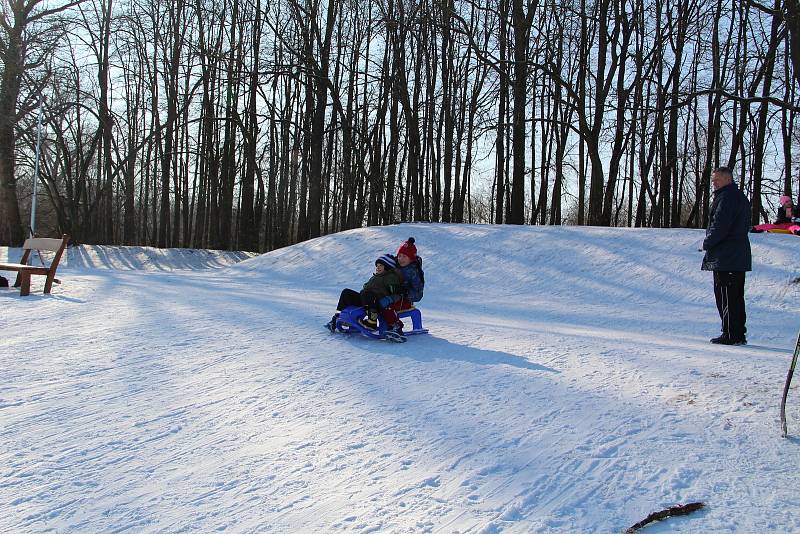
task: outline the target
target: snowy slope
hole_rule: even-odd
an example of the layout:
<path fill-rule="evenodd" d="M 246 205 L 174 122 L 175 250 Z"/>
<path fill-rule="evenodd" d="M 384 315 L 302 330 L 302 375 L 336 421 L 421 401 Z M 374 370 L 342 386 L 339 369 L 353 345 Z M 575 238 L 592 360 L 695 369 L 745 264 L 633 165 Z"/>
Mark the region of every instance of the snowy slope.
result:
<path fill-rule="evenodd" d="M 747 281 L 748 347 L 720 347 L 707 343 L 719 330 L 709 273 L 699 271 L 701 230 L 413 225 L 361 229 L 320 238 L 218 269 L 185 270 L 199 265 L 177 257 L 173 267 L 168 252 L 156 263 L 129 260 L 138 270 L 101 269 L 96 261 L 65 264 L 52 296 L 19 297 L 13 290 L 0 290 L 0 531 L 5 532 L 545 532 L 620 532 L 650 513 L 681 502 L 704 501 L 707 509 L 647 527 L 648 532 L 788 532 L 800 530 L 800 440 L 780 438 L 777 409 L 798 326 L 800 240 L 789 235 L 753 234 L 754 268 Z M 401 345 L 330 334 L 320 327 L 330 317 L 341 287 L 359 288 L 371 272 L 373 259 L 413 235 L 425 262 L 426 294 L 420 306 L 430 333 Z M 795 387 L 790 394 L 789 430 L 800 436 L 800 395 Z"/>

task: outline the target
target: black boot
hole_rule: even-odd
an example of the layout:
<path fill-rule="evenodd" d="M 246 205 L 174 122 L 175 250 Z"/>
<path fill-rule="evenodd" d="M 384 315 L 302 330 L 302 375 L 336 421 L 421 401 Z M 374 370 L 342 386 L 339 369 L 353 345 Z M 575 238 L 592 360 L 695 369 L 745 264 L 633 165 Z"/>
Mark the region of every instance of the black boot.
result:
<path fill-rule="evenodd" d="M 376 310 L 369 308 L 368 307 L 366 315 L 358 320 L 359 324 L 364 327 L 370 330 L 378 330 L 378 314 Z"/>
<path fill-rule="evenodd" d="M 714 344 L 733 345 L 734 341 L 727 335 L 723 334 L 719 336 L 710 340 L 710 342 Z"/>
<path fill-rule="evenodd" d="M 336 325 L 339 315 L 338 313 L 333 315 L 330 321 L 331 322 L 326 323 L 325 326 L 332 334 L 336 331 Z"/>
<path fill-rule="evenodd" d="M 731 345 L 746 345 L 747 341 L 745 335 L 740 338 L 733 338 L 725 334 L 723 334 L 718 337 L 710 339 L 710 342 L 714 344 Z"/>

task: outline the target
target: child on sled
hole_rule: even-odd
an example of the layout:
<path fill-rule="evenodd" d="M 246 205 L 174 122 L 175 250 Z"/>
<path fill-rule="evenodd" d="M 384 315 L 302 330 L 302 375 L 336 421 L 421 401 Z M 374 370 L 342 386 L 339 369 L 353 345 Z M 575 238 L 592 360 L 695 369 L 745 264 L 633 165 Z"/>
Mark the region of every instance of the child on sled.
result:
<path fill-rule="evenodd" d="M 773 224 L 764 224 L 753 226 L 750 232 L 757 233 L 768 231 L 776 231 L 800 235 L 800 219 L 800 209 L 794 207 L 790 196 L 782 195 L 779 200 L 779 206 L 776 219 Z"/>
<path fill-rule="evenodd" d="M 414 237 L 410 237 L 407 241 L 403 242 L 399 248 L 396 257 L 398 266 L 397 270 L 402 278 L 402 283 L 397 292 L 381 299 L 382 314 L 387 323 L 394 326 L 397 331 L 402 332 L 403 323 L 399 319 L 397 312 L 411 308 L 418 301 L 422 299 L 424 286 L 424 276 L 421 266 L 421 259 L 417 254 Z"/>
<path fill-rule="evenodd" d="M 347 288 L 342 290 L 337 307 L 337 311 L 326 326 L 331 332 L 335 331 L 339 312 L 349 306 L 362 306 L 367 308 L 367 314 L 359 321 L 361 326 L 373 330 L 377 328 L 377 313 L 381 312 L 390 330 L 402 335 L 401 329 L 402 325 L 399 321 L 395 312 L 388 313 L 384 306 L 391 303 L 385 299 L 401 289 L 402 279 L 400 273 L 396 270 L 397 264 L 395 258 L 389 254 L 384 254 L 375 261 L 375 273 L 364 285 L 360 292 Z"/>

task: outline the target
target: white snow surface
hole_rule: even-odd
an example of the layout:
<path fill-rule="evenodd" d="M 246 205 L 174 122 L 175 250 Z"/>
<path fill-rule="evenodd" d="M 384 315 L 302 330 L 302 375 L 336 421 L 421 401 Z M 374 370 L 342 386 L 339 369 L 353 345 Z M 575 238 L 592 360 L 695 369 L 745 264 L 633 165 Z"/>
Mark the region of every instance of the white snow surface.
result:
<path fill-rule="evenodd" d="M 43 277 L 35 277 L 29 298 L 12 289 L 0 290 L 0 532 L 475 532 L 620 532 L 654 512 L 677 504 L 704 501 L 704 510 L 647 526 L 645 532 L 796 532 L 800 530 L 800 401 L 796 386 L 789 392 L 789 439 L 780 437 L 779 402 L 798 329 L 800 239 L 791 235 L 752 234 L 754 270 L 747 277 L 748 346 L 728 347 L 708 343 L 720 331 L 710 273 L 700 271 L 702 230 L 407 224 L 354 230 L 307 241 L 230 265 L 248 254 L 113 247 L 84 247 L 70 252 L 51 295 L 41 295 Z M 415 236 L 428 282 L 420 308 L 429 333 L 399 344 L 328 332 L 321 326 L 330 318 L 342 287 L 361 288 L 379 255 L 393 251 L 409 236 Z M 5 251 L 16 262 L 18 250 Z"/>

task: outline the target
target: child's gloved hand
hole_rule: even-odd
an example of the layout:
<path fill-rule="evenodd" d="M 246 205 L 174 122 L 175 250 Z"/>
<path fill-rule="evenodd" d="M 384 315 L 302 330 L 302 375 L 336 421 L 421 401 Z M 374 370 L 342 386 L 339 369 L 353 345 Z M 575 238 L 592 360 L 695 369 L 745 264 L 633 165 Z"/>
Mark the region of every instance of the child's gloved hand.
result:
<path fill-rule="evenodd" d="M 379 304 L 381 308 L 386 308 L 391 305 L 394 301 L 391 296 L 385 296 L 379 300 Z"/>

